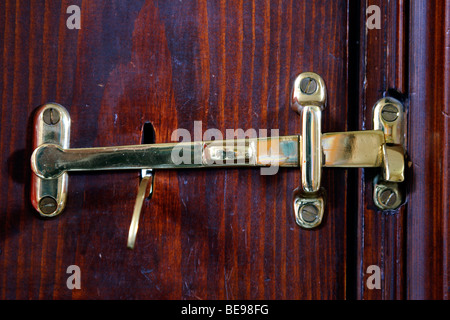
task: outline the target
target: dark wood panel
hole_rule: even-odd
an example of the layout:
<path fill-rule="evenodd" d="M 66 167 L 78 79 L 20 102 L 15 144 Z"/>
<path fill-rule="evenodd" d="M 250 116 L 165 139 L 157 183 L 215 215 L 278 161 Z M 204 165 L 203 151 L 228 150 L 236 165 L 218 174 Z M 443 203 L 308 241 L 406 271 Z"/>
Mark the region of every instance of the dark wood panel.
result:
<path fill-rule="evenodd" d="M 368 130 L 373 129 L 373 107 L 378 100 L 385 96 L 392 96 L 403 101 L 407 105 L 407 98 L 408 93 L 407 76 L 408 49 L 407 44 L 408 22 L 408 1 L 369 1 L 361 4 L 360 15 L 361 26 L 360 33 L 359 104 L 359 130 Z M 405 225 L 406 204 L 394 212 L 381 212 L 375 205 L 373 199 L 373 181 L 379 170 L 366 169 L 359 170 L 358 197 L 358 213 L 357 256 L 356 263 L 357 285 L 356 295 L 358 299 L 405 299 L 405 266 L 406 252 Z M 364 27 L 367 17 L 366 10 L 369 5 L 377 5 L 381 10 L 381 22 L 380 29 L 368 29 Z M 380 266 L 381 276 L 381 289 L 368 289 L 367 284 L 368 277 L 367 268 L 372 265 Z"/>
<path fill-rule="evenodd" d="M 450 138 L 449 125 L 450 92 L 449 88 L 450 74 L 450 1 L 411 1 L 410 49 L 411 55 L 409 64 L 410 110 L 409 118 L 410 126 L 408 151 L 411 158 L 412 166 L 409 178 L 411 182 L 407 215 L 408 232 L 407 263 L 407 297 L 413 299 L 448 299 L 450 287 L 449 276 L 449 219 L 450 169 L 449 165 L 450 153 L 449 142 Z"/>
<path fill-rule="evenodd" d="M 313 231 L 301 230 L 295 223 L 291 210 L 292 192 L 299 184 L 299 171 L 282 170 L 275 176 L 261 176 L 258 170 L 217 170 L 182 172 L 157 172 L 154 198 L 145 205 L 135 251 L 127 250 L 125 244 L 138 182 L 138 173 L 71 174 L 66 212 L 59 218 L 48 221 L 38 220 L 29 202 L 29 166 L 32 111 L 40 104 L 53 100 L 66 106 L 72 117 L 72 147 L 85 147 L 139 143 L 142 123 L 150 120 L 156 128 L 156 142 L 168 142 L 177 127 L 192 130 L 194 121 L 203 121 L 203 129 L 270 128 L 279 129 L 281 135 L 300 132 L 299 117 L 288 108 L 291 81 L 302 71 L 314 71 L 322 75 L 328 86 L 329 105 L 323 114 L 323 131 L 347 131 L 347 1 L 257 1 L 253 2 L 193 1 L 174 2 L 164 1 L 17 1 L 7 0 L 0 4 L 0 40 L 2 71 L 0 82 L 2 101 L 0 139 L 2 159 L 0 182 L 0 265 L 0 298 L 5 299 L 136 298 L 159 299 L 329 299 L 346 297 L 346 256 L 347 174 L 345 170 L 324 170 L 323 186 L 328 190 L 327 214 L 322 227 Z M 71 291 L 66 288 L 66 267 L 73 264 L 81 267 L 83 289 Z M 81 5 L 82 30 L 68 30 L 65 25 L 67 5 Z"/>

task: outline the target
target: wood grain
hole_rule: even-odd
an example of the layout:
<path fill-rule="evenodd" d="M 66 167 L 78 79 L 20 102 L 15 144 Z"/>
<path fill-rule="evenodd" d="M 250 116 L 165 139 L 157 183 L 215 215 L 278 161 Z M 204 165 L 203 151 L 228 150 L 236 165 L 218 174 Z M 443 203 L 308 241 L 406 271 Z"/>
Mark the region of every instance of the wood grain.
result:
<path fill-rule="evenodd" d="M 450 60 L 449 47 L 450 1 L 398 1 L 394 2 L 370 1 L 370 4 L 380 5 L 383 15 L 382 29 L 361 32 L 360 82 L 359 97 L 361 105 L 361 128 L 370 127 L 371 107 L 380 96 L 401 94 L 396 98 L 403 98 L 408 112 L 408 143 L 407 150 L 409 167 L 405 185 L 406 201 L 404 206 L 390 215 L 380 214 L 372 204 L 372 180 L 375 174 L 370 170 L 361 171 L 359 186 L 363 190 L 359 196 L 357 273 L 358 277 L 357 299 L 449 299 L 448 243 L 449 211 L 449 96 Z M 382 273 L 382 290 L 367 290 L 365 269 L 372 264 L 380 266 Z M 365 17 L 366 4 L 361 7 L 361 18 Z"/>
<path fill-rule="evenodd" d="M 323 186 L 328 190 L 327 213 L 322 227 L 313 231 L 302 230 L 295 224 L 291 205 L 293 189 L 299 185 L 299 171 L 282 170 L 275 176 L 261 176 L 258 170 L 217 170 L 156 173 L 155 193 L 152 201 L 145 204 L 135 251 L 126 250 L 126 238 L 139 179 L 137 172 L 117 173 L 74 174 L 70 176 L 68 204 L 64 214 L 56 219 L 45 221 L 37 219 L 29 200 L 32 110 L 42 103 L 54 101 L 67 107 L 72 117 L 71 147 L 107 146 L 139 143 L 142 124 L 150 120 L 156 128 L 156 142 L 170 142 L 172 131 L 178 128 L 193 130 L 194 121 L 202 121 L 204 129 L 278 129 L 281 135 L 300 133 L 299 117 L 288 108 L 291 82 L 302 71 L 316 71 L 327 81 L 329 104 L 323 115 L 323 131 L 347 131 L 347 125 L 348 1 L 182 1 L 33 1 L 7 0 L 0 3 L 1 111 L 0 147 L 2 156 L 0 181 L 0 299 L 343 299 L 346 295 L 347 174 L 345 170 L 324 170 Z M 67 266 L 79 265 L 82 273 L 82 289 L 71 291 L 66 288 Z M 82 14 L 82 30 L 68 30 L 66 8 L 73 4 L 80 5 Z"/>
<path fill-rule="evenodd" d="M 410 51 L 415 53 L 411 56 L 409 66 L 410 110 L 409 118 L 410 126 L 408 151 L 412 162 L 412 166 L 409 178 L 411 182 L 407 216 L 408 231 L 407 262 L 407 297 L 413 299 L 449 299 L 450 284 L 449 279 L 449 219 L 450 169 L 449 165 L 450 153 L 450 136 L 449 125 L 450 91 L 449 87 L 450 73 L 450 1 L 420 1 L 411 3 Z"/>
<path fill-rule="evenodd" d="M 406 241 L 405 237 L 406 225 L 405 218 L 407 205 L 403 206 L 394 212 L 382 212 L 375 205 L 373 199 L 373 181 L 379 170 L 359 169 L 358 186 L 357 252 L 356 263 L 357 287 L 355 296 L 359 299 L 405 299 L 405 279 Z M 404 1 L 371 1 L 362 3 L 360 10 L 360 18 L 363 26 L 367 18 L 366 11 L 369 5 L 377 5 L 381 10 L 381 29 L 375 29 L 361 28 L 359 38 L 361 44 L 359 58 L 360 63 L 358 99 L 359 109 L 359 130 L 373 130 L 373 107 L 378 100 L 385 96 L 393 96 L 405 103 L 408 93 L 407 77 L 408 49 L 406 40 L 408 31 L 408 3 Z M 366 282 L 371 273 L 367 273 L 367 268 L 372 265 L 380 267 L 381 273 L 381 289 L 368 289 Z"/>

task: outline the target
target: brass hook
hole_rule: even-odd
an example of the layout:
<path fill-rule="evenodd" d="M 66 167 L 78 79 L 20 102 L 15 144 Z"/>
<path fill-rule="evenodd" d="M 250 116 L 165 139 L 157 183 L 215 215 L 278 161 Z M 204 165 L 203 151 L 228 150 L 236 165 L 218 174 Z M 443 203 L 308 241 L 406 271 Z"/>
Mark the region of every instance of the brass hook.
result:
<path fill-rule="evenodd" d="M 130 249 L 134 249 L 138 228 L 143 203 L 146 198 L 150 200 L 153 193 L 154 183 L 154 173 L 152 169 L 141 169 L 141 181 L 139 187 L 137 196 L 134 208 L 131 222 L 128 235 L 127 247 Z"/>

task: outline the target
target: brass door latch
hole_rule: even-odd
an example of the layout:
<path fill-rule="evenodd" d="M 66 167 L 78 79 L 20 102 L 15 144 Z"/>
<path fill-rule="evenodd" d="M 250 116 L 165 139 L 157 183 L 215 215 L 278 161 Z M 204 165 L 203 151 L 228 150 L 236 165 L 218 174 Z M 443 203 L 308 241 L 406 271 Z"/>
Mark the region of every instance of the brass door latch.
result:
<path fill-rule="evenodd" d="M 152 195 L 154 183 L 154 170 L 165 169 L 185 169 L 215 167 L 263 167 L 274 166 L 301 169 L 301 185 L 294 193 L 294 212 L 296 222 L 302 227 L 310 229 L 319 225 L 323 218 L 325 203 L 325 193 L 321 185 L 322 167 L 361 168 L 377 167 L 382 169 L 375 182 L 374 202 L 382 210 L 394 210 L 402 204 L 402 197 L 396 185 L 404 180 L 406 118 L 403 105 L 395 98 L 383 98 L 376 103 L 373 112 L 373 130 L 349 132 L 322 133 L 321 126 L 322 111 L 326 104 L 327 95 L 324 81 L 318 74 L 307 72 L 299 75 L 294 82 L 291 97 L 291 107 L 301 115 L 302 127 L 301 135 L 264 138 L 256 138 L 156 144 L 148 144 L 108 147 L 70 149 L 69 145 L 71 120 L 68 111 L 59 104 L 51 103 L 41 106 L 35 114 L 34 127 L 33 154 L 31 158 L 31 165 L 33 172 L 31 191 L 31 201 L 41 217 L 54 217 L 60 214 L 66 205 L 69 171 L 116 170 L 132 169 L 141 171 L 141 181 L 129 233 L 128 247 L 134 247 L 143 199 Z M 192 161 L 185 163 L 181 163 L 172 157 L 180 150 Z"/>

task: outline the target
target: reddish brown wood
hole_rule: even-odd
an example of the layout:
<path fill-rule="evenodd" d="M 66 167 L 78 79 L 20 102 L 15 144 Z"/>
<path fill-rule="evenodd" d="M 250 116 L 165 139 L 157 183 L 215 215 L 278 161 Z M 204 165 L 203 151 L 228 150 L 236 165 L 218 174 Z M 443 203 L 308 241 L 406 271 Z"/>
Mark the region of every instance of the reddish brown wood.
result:
<path fill-rule="evenodd" d="M 258 170 L 157 171 L 154 199 L 145 205 L 135 251 L 126 250 L 126 239 L 138 183 L 137 172 L 78 174 L 70 175 L 69 198 L 65 213 L 57 219 L 46 221 L 37 219 L 29 200 L 32 111 L 40 104 L 53 100 L 66 106 L 72 117 L 72 147 L 106 146 L 139 143 L 141 126 L 147 120 L 155 125 L 157 142 L 169 142 L 174 128 L 193 129 L 194 120 L 203 120 L 203 129 L 279 128 L 282 135 L 300 132 L 299 117 L 289 109 L 289 93 L 292 80 L 302 71 L 316 71 L 327 81 L 329 104 L 323 115 L 324 132 L 347 130 L 348 1 L 342 1 L 197 1 L 34 1 L 5 0 L 0 3 L 1 111 L 0 147 L 2 158 L 0 183 L 0 299 L 133 299 L 343 299 L 346 295 L 347 174 L 345 170 L 324 170 L 323 184 L 328 193 L 326 217 L 322 227 L 313 231 L 301 230 L 294 222 L 291 206 L 292 192 L 299 184 L 299 171 L 282 169 L 277 176 L 261 176 Z M 82 30 L 68 30 L 65 26 L 67 5 L 81 5 Z M 67 266 L 79 265 L 82 272 L 82 290 L 69 291 L 66 286 Z"/>
<path fill-rule="evenodd" d="M 407 297 L 413 299 L 448 299 L 450 290 L 449 273 L 449 238 L 450 150 L 449 112 L 450 104 L 450 0 L 442 1 L 420 1 L 411 3 L 410 52 L 415 53 L 410 55 L 409 73 L 410 99 L 410 111 L 409 153 L 412 164 L 410 175 L 411 182 L 407 215 L 408 232 L 407 263 Z"/>
<path fill-rule="evenodd" d="M 361 128 L 370 128 L 371 107 L 378 98 L 393 88 L 408 98 L 405 102 L 408 107 L 408 159 L 410 166 L 405 187 L 407 192 L 406 204 L 392 215 L 382 215 L 372 205 L 372 187 L 373 171 L 365 170 L 361 173 L 359 186 L 363 190 L 359 197 L 358 244 L 358 281 L 357 297 L 364 299 L 449 299 L 448 243 L 449 211 L 449 99 L 450 57 L 449 53 L 450 1 L 399 1 L 393 2 L 369 1 L 382 7 L 384 21 L 381 30 L 362 31 L 360 39 L 364 47 L 361 51 L 361 84 L 360 92 L 361 110 L 364 117 L 360 124 Z M 382 290 L 367 290 L 365 270 L 371 264 L 380 265 L 382 272 Z M 361 10 L 362 18 L 365 14 L 365 5 Z"/>
<path fill-rule="evenodd" d="M 359 170 L 358 197 L 357 271 L 357 299 L 405 299 L 405 227 L 406 205 L 393 212 L 383 213 L 375 207 L 373 199 L 373 179 L 379 170 Z M 360 33 L 360 43 L 359 113 L 360 115 L 359 130 L 369 130 L 373 128 L 373 106 L 381 98 L 386 95 L 391 95 L 390 90 L 396 91 L 405 97 L 408 93 L 407 78 L 407 67 L 408 49 L 407 45 L 408 1 L 371 1 L 362 4 L 360 10 L 362 25 L 363 27 L 367 18 L 366 10 L 369 5 L 376 5 L 380 7 L 382 16 L 381 29 L 369 29 L 362 27 Z M 369 290 L 366 283 L 369 276 L 366 269 L 372 265 L 380 266 L 381 274 L 381 289 Z"/>

